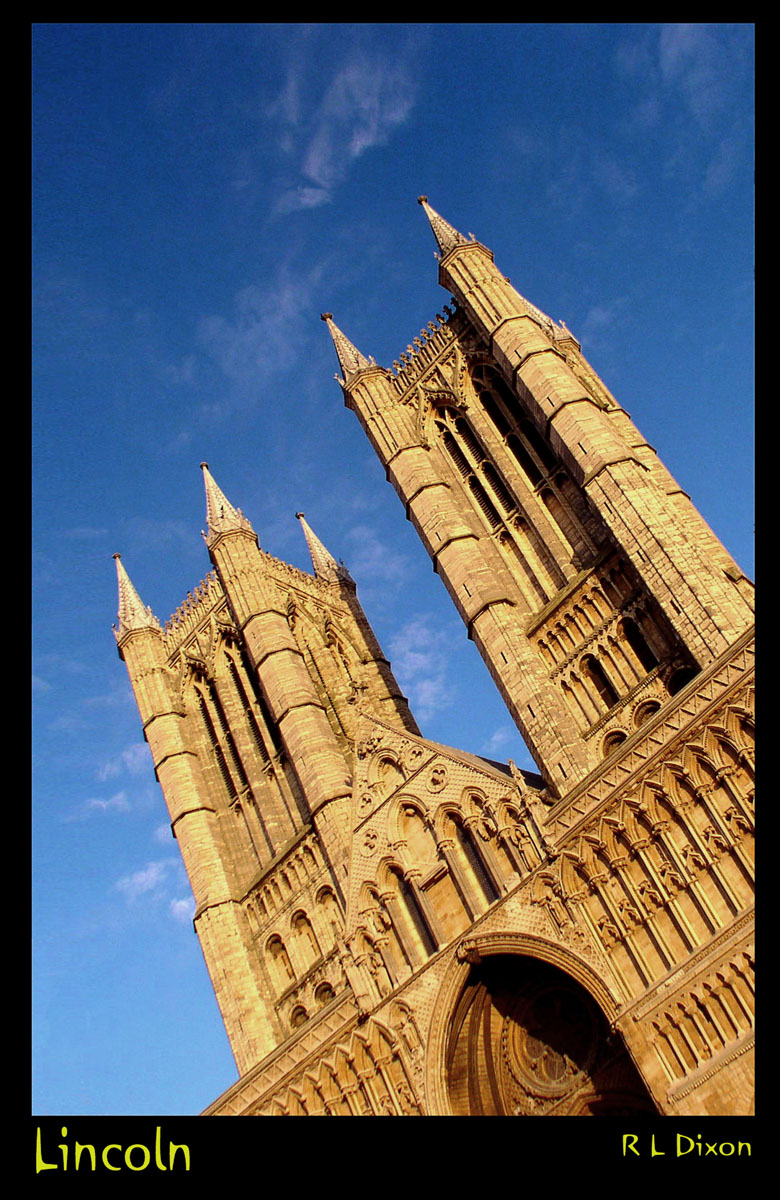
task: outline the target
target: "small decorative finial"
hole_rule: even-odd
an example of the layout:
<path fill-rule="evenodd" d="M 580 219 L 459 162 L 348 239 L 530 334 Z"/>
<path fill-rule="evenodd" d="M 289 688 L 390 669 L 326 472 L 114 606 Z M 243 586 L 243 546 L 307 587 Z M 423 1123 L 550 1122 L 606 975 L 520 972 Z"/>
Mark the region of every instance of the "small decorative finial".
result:
<path fill-rule="evenodd" d="M 115 633 L 118 639 L 128 632 L 146 628 L 159 630 L 160 626 L 150 607 L 144 606 L 123 565 L 119 554 L 115 553 L 112 557 L 117 562 L 117 574 L 119 601 L 118 620 L 119 624 L 115 628 Z"/>
<path fill-rule="evenodd" d="M 303 512 L 297 512 L 296 517 L 300 520 L 310 553 L 316 577 L 333 583 L 340 578 L 349 580 L 349 573 L 343 565 L 339 565 L 320 540 L 314 533 L 306 521 Z"/>
<path fill-rule="evenodd" d="M 203 462 L 200 466 L 204 472 L 204 479 L 209 537 L 237 529 L 243 529 L 253 532 L 250 522 L 246 519 L 240 509 L 236 509 L 228 500 L 216 483 L 211 474 L 207 463 Z"/>
<path fill-rule="evenodd" d="M 366 357 L 360 353 L 357 349 L 334 323 L 330 313 L 325 313 L 320 316 L 327 323 L 334 345 L 343 376 L 345 380 L 356 371 L 367 368 L 372 365 Z"/>
<path fill-rule="evenodd" d="M 418 199 L 418 203 L 423 207 L 429 220 L 441 254 L 445 256 L 457 245 L 467 244 L 467 240 L 437 212 L 428 204 L 427 197 L 421 195 Z"/>

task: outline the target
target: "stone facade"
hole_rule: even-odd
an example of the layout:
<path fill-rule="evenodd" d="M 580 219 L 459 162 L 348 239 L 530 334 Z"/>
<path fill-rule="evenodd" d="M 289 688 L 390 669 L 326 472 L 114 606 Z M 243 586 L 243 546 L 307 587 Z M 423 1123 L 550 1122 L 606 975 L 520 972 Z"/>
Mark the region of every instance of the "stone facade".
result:
<path fill-rule="evenodd" d="M 204 463 L 212 570 L 165 627 L 144 607 L 118 559 L 120 606 L 116 634 L 196 900 L 195 923 L 241 1078 L 206 1111 L 210 1114 L 742 1115 L 753 1111 L 753 588 L 585 359 L 575 338 L 515 292 L 483 245 L 458 233 L 420 197 L 438 244 L 440 281 L 453 299 L 388 370 L 363 356 L 325 313 L 338 358 L 346 405 L 358 416 L 539 768 L 534 775 L 423 739 L 357 599 L 354 582 L 299 515 L 311 551 L 313 575 L 298 571 L 262 551 L 249 521 L 222 493 Z"/>

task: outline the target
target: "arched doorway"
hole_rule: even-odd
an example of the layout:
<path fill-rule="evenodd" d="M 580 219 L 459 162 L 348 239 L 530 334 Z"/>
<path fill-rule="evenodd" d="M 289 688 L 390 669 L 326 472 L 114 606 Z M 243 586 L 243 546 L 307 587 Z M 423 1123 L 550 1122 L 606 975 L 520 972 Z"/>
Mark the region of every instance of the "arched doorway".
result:
<path fill-rule="evenodd" d="M 588 992 L 577 981 L 552 964 L 521 955 L 499 954 L 483 958 L 471 971 L 455 1008 L 446 1047 L 447 1088 L 454 1115 L 601 1115 L 614 1116 L 657 1111 L 618 1034 L 612 1034 L 603 1013 Z"/>

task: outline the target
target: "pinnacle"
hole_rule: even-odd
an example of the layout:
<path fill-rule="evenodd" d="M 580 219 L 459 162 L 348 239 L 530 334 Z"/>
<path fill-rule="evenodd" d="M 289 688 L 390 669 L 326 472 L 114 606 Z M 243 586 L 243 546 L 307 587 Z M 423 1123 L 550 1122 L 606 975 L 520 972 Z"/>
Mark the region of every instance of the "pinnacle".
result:
<path fill-rule="evenodd" d="M 446 255 L 457 245 L 468 244 L 468 239 L 461 234 L 428 204 L 427 196 L 422 195 L 418 197 L 418 202 L 424 209 L 431 225 L 433 232 L 442 255 Z"/>
<path fill-rule="evenodd" d="M 208 531 L 210 535 L 215 535 L 241 529 L 252 531 L 251 523 L 244 516 L 240 509 L 236 509 L 228 500 L 215 481 L 209 470 L 208 463 L 202 462 L 200 465 L 203 472 L 206 496 Z"/>
<path fill-rule="evenodd" d="M 303 512 L 296 512 L 296 517 L 301 523 L 309 550 L 316 577 L 332 582 L 340 578 L 349 577 L 345 567 L 336 561 L 308 524 Z"/>
<path fill-rule="evenodd" d="M 331 312 L 321 314 L 321 319 L 326 322 L 334 343 L 341 370 L 345 380 L 356 371 L 369 367 L 373 364 L 363 355 L 356 348 L 335 324 Z"/>
<path fill-rule="evenodd" d="M 119 596 L 118 617 L 119 626 L 114 629 L 119 638 L 123 633 L 143 628 L 160 629 L 160 624 L 149 606 L 144 606 L 121 561 L 121 557 L 117 552 L 113 557 L 117 565 L 118 587 Z"/>

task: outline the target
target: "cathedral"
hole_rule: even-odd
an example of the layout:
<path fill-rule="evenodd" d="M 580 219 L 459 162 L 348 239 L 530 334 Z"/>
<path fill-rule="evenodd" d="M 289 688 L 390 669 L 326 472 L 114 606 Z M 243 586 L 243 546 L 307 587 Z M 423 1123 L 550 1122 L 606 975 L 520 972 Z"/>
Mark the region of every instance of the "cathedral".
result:
<path fill-rule="evenodd" d="M 420 197 L 438 247 L 439 281 L 451 298 L 388 369 L 362 354 L 326 313 L 345 402 L 362 425 L 536 763 L 535 774 L 424 738 L 358 600 L 356 583 L 298 513 L 313 563 L 311 574 L 279 561 L 262 548 L 249 520 L 203 464 L 210 570 L 164 627 L 139 597 L 118 555 L 119 612 L 115 633 L 196 902 L 194 923 L 238 1068 L 239 1080 L 209 1106 L 205 1115 L 744 1115 L 753 1112 L 753 588 L 586 359 L 575 336 L 511 287 L 486 246 L 459 232 Z"/>

